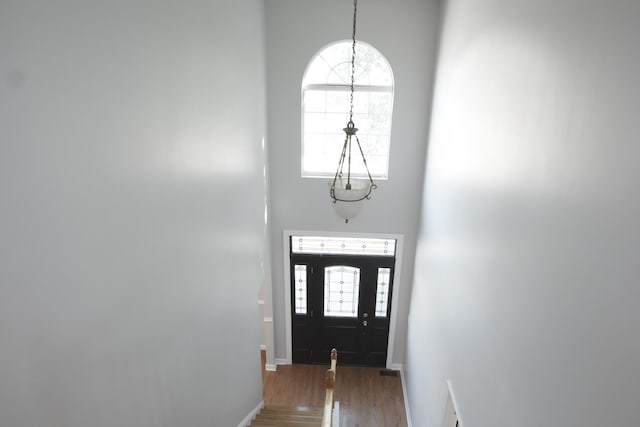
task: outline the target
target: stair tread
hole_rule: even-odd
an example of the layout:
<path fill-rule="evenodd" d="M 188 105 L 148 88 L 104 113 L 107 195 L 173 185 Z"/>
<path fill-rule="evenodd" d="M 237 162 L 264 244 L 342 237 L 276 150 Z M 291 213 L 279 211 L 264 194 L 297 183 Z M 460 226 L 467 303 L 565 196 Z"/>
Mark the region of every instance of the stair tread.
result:
<path fill-rule="evenodd" d="M 320 417 L 322 416 L 322 413 L 317 413 L 295 412 L 290 412 L 270 411 L 266 411 L 262 412 L 263 416 L 293 416 L 309 418 Z"/>
<path fill-rule="evenodd" d="M 317 412 L 318 413 L 322 413 L 322 408 L 317 407 L 297 406 L 290 407 L 284 406 L 264 406 L 263 411 L 267 410 L 272 411 L 284 411 L 299 412 L 303 412 L 307 413 L 309 412 L 313 413 Z"/>
<path fill-rule="evenodd" d="M 321 425 L 322 419 L 322 409 L 302 406 L 298 407 L 289 407 L 267 406 L 259 413 L 250 425 L 250 427 L 317 427 Z"/>
<path fill-rule="evenodd" d="M 269 427 L 273 426 L 284 427 L 314 427 L 321 426 L 321 421 L 317 421 L 312 423 L 308 422 L 304 423 L 299 422 L 289 421 L 274 420 L 266 421 L 254 420 L 250 425 L 250 427 Z"/>
<path fill-rule="evenodd" d="M 303 422 L 287 420 L 267 420 L 255 419 L 249 426 L 256 427 L 278 426 L 281 427 L 313 427 L 321 425 L 321 419 L 313 422 Z"/>
<path fill-rule="evenodd" d="M 267 413 L 261 414 L 261 418 L 266 419 L 290 419 L 307 420 L 311 420 L 320 419 L 322 415 L 307 415 L 293 414 Z"/>

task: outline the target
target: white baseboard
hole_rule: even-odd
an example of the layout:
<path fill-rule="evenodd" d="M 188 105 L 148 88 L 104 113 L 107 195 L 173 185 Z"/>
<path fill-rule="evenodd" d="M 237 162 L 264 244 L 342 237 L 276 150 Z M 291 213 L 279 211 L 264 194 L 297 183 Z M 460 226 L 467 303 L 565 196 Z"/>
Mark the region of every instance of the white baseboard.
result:
<path fill-rule="evenodd" d="M 406 383 L 405 376 L 402 364 L 399 364 L 400 368 L 399 370 L 400 372 L 401 381 L 404 401 L 406 415 L 407 423 L 407 427 L 412 427 L 411 413 L 410 409 L 409 400 L 407 392 L 407 388 Z"/>
<path fill-rule="evenodd" d="M 265 364 L 265 371 L 269 371 L 274 372 L 277 370 L 277 365 L 275 364 Z"/>
<path fill-rule="evenodd" d="M 266 348 L 266 344 L 260 344 L 260 350 L 265 350 L 266 352 L 267 346 Z"/>
<path fill-rule="evenodd" d="M 389 369 L 397 371 L 402 371 L 403 369 L 403 364 L 399 364 L 395 363 L 396 364 L 391 364 Z"/>
<path fill-rule="evenodd" d="M 249 425 L 250 423 L 257 415 L 260 412 L 264 405 L 264 401 L 260 401 L 260 403 L 239 423 L 237 427 L 245 427 Z"/>
<path fill-rule="evenodd" d="M 275 360 L 275 364 L 278 365 L 288 365 L 287 360 L 288 359 L 280 359 L 276 358 Z"/>

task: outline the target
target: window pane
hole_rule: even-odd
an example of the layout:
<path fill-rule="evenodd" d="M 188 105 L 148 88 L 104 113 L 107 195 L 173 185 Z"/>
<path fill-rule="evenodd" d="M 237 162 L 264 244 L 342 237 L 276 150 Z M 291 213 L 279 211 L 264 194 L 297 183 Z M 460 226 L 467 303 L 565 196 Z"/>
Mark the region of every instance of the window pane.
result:
<path fill-rule="evenodd" d="M 316 176 L 321 176 L 327 164 L 333 164 L 334 172 L 338 165 L 339 157 L 333 153 L 341 150 L 342 143 L 337 137 L 331 138 L 330 135 L 319 133 L 314 134 L 305 134 L 306 140 L 317 142 L 314 144 L 307 144 L 304 148 L 305 152 L 303 165 L 305 170 L 310 174 Z"/>
<path fill-rule="evenodd" d="M 347 266 L 332 266 L 325 268 L 324 297 L 324 315 L 328 317 L 358 317 L 359 282 L 360 270 L 361 269 Z"/>
<path fill-rule="evenodd" d="M 376 292 L 376 300 L 375 317 L 387 317 L 390 275 L 391 269 L 389 268 L 378 268 L 378 276 Z"/>
<path fill-rule="evenodd" d="M 307 265 L 294 265 L 295 279 L 295 314 L 307 315 Z"/>
<path fill-rule="evenodd" d="M 350 94 L 345 87 L 345 90 L 339 91 L 323 91 L 319 93 L 325 93 L 326 103 L 326 111 L 331 112 L 343 114 L 344 118 L 345 118 L 344 122 L 345 126 L 348 120 L 348 115 L 350 100 Z M 355 100 L 355 94 L 354 97 Z"/>
<path fill-rule="evenodd" d="M 327 79 L 327 83 L 332 84 L 350 84 L 351 78 L 350 76 L 351 72 L 351 64 L 350 53 L 349 57 L 339 62 L 333 64 L 332 72 L 328 74 Z"/>
<path fill-rule="evenodd" d="M 343 129 L 348 122 L 348 92 L 332 91 L 322 92 L 314 89 L 303 92 L 305 110 L 303 118 L 304 135 L 303 142 L 303 166 L 304 176 L 321 176 L 332 177 L 335 173 L 345 137 Z M 392 93 L 359 91 L 354 94 L 354 114 L 353 119 L 358 131 L 356 135 L 367 160 L 370 172 L 374 178 L 386 178 L 388 169 L 389 139 L 391 124 L 390 110 L 392 102 Z M 366 178 L 366 169 L 353 140 L 354 145 L 352 149 L 354 156 L 352 164 L 352 176 Z"/>
<path fill-rule="evenodd" d="M 304 117 L 305 121 L 305 134 L 324 134 L 326 129 L 325 116 L 326 116 L 325 112 L 306 112 Z"/>
<path fill-rule="evenodd" d="M 325 110 L 325 106 L 327 103 L 327 93 L 322 91 L 306 90 L 304 93 L 304 109 L 305 113 L 323 113 Z"/>

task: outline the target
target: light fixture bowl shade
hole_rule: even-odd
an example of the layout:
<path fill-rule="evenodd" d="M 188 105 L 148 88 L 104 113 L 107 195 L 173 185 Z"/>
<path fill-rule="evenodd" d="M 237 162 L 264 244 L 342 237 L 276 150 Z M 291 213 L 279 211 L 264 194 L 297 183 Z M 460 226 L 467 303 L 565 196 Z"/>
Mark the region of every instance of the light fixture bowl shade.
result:
<path fill-rule="evenodd" d="M 347 190 L 347 178 L 340 177 L 335 180 L 335 186 L 334 190 L 336 199 L 339 201 L 355 202 L 366 197 L 370 191 L 371 183 L 369 180 L 352 178 L 350 180 L 351 188 Z M 333 184 L 333 180 L 329 181 L 330 188 Z"/>
<path fill-rule="evenodd" d="M 347 178 L 337 178 L 335 181 L 334 193 L 336 200 L 333 204 L 335 210 L 338 216 L 346 220 L 353 218 L 359 213 L 362 203 L 370 192 L 372 184 L 369 180 L 350 178 L 351 188 L 347 189 Z M 334 181 L 330 180 L 328 184 L 331 189 Z"/>
<path fill-rule="evenodd" d="M 333 204 L 336 214 L 341 218 L 348 222 L 351 219 L 357 216 L 362 206 L 363 202 L 364 201 L 346 202 L 338 201 Z"/>

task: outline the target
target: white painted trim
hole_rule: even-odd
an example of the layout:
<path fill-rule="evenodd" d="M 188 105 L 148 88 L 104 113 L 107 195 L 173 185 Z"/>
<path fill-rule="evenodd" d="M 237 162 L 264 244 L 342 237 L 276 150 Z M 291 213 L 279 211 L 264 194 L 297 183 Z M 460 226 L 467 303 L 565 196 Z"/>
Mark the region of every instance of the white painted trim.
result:
<path fill-rule="evenodd" d="M 464 427 L 464 425 L 461 414 L 459 410 L 459 406 L 456 397 L 452 384 L 451 380 L 447 380 L 448 394 L 448 401 L 450 400 L 452 407 L 451 409 L 454 411 L 454 415 L 457 419 L 458 425 L 460 427 Z"/>
<path fill-rule="evenodd" d="M 390 370 L 393 363 L 393 351 L 395 344 L 395 340 L 397 325 L 397 319 L 400 287 L 402 272 L 402 266 L 404 242 L 404 235 L 395 235 L 396 242 L 396 250 L 394 271 L 393 286 L 391 305 L 391 311 L 389 329 L 387 356 L 386 365 Z"/>
<path fill-rule="evenodd" d="M 407 389 L 405 377 L 404 370 L 402 365 L 400 365 L 400 370 L 399 368 L 400 374 L 402 387 L 404 403 L 407 423 L 407 427 L 412 427 L 411 410 L 410 412 L 409 398 L 407 393 Z"/>
<path fill-rule="evenodd" d="M 260 350 L 262 351 L 266 351 L 267 347 L 266 344 L 260 344 Z"/>
<path fill-rule="evenodd" d="M 451 397 L 448 393 L 447 395 L 443 419 L 442 427 L 456 427 L 457 419 L 456 421 L 456 416 Z"/>
<path fill-rule="evenodd" d="M 286 356 L 285 363 L 281 364 L 292 364 L 292 333 L 291 329 L 292 325 L 291 310 L 291 290 L 290 257 L 289 246 L 290 236 L 294 234 L 292 231 L 284 230 L 283 235 L 284 273 L 284 280 L 283 287 L 284 285 L 285 309 L 285 332 Z M 276 365 L 278 363 L 276 358 Z"/>
<path fill-rule="evenodd" d="M 390 369 L 396 371 L 402 371 L 403 368 L 403 364 L 393 363 L 395 364 L 391 364 L 387 369 Z"/>
<path fill-rule="evenodd" d="M 335 401 L 332 416 L 332 421 L 331 426 L 334 427 L 339 427 L 340 423 L 340 403 L 339 401 Z"/>
<path fill-rule="evenodd" d="M 288 363 L 286 359 L 282 359 L 276 358 L 275 361 L 275 365 L 289 365 L 292 363 Z"/>
<path fill-rule="evenodd" d="M 258 300 L 258 305 L 264 305 L 265 303 L 265 301 L 263 300 Z"/>
<path fill-rule="evenodd" d="M 254 419 L 264 406 L 264 401 L 260 401 L 260 403 L 239 423 L 237 427 L 244 427 L 248 426 L 253 419 Z"/>
<path fill-rule="evenodd" d="M 266 322 L 273 322 L 273 317 L 264 317 L 263 321 Z"/>
<path fill-rule="evenodd" d="M 284 275 L 285 319 L 286 364 L 292 364 L 292 342 L 291 327 L 292 323 L 291 314 L 290 259 L 290 252 L 289 243 L 291 235 L 308 236 L 324 236 L 331 237 L 378 238 L 395 239 L 397 243 L 395 259 L 393 289 L 389 329 L 386 367 L 392 370 L 393 353 L 397 324 L 398 307 L 401 279 L 402 262 L 404 243 L 404 235 L 396 234 L 360 233 L 338 232 L 301 231 L 295 230 L 283 230 Z"/>
<path fill-rule="evenodd" d="M 277 371 L 277 365 L 275 364 L 265 364 L 265 371 L 273 372 Z"/>
<path fill-rule="evenodd" d="M 274 358 L 274 342 L 273 335 L 274 331 L 273 326 L 273 317 L 263 318 L 264 337 L 266 348 L 266 356 L 265 365 L 275 365 Z M 272 321 L 268 321 L 269 318 Z"/>

